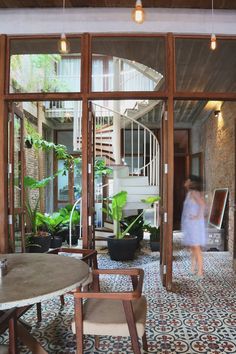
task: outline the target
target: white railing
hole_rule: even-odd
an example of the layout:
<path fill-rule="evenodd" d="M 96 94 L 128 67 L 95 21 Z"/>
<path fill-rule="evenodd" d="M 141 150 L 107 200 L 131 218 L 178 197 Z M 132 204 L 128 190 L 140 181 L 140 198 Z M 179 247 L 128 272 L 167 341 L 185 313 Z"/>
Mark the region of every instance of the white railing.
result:
<path fill-rule="evenodd" d="M 128 165 L 130 170 L 130 175 L 137 175 L 148 176 L 150 185 L 159 186 L 159 174 L 160 152 L 158 139 L 152 131 L 143 124 L 135 119 L 124 114 L 121 114 L 113 109 L 102 106 L 96 103 L 93 103 L 93 112 L 95 117 L 96 131 L 95 146 L 96 152 L 96 156 L 100 156 L 106 158 L 107 165 L 116 164 L 118 163 L 114 161 L 115 150 L 119 144 L 120 139 L 115 138 L 115 133 L 117 137 L 117 133 L 113 130 L 114 119 L 118 119 L 120 128 L 123 129 L 123 146 L 118 148 L 124 153 L 120 160 L 123 161 L 123 165 Z"/>
<path fill-rule="evenodd" d="M 81 238 L 82 222 L 82 198 L 78 198 L 80 199 L 76 200 L 73 206 L 70 214 L 69 225 L 69 246 L 71 249 L 72 245 L 72 220 L 74 211 L 76 206 L 80 203 L 80 236 Z"/>

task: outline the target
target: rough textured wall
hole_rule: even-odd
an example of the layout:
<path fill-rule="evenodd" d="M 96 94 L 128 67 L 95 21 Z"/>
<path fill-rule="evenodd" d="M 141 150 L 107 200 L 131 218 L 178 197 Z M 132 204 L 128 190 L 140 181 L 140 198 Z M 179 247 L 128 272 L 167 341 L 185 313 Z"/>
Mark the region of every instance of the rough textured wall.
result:
<path fill-rule="evenodd" d="M 215 188 L 229 188 L 229 193 L 228 204 L 226 210 L 224 224 L 226 231 L 227 242 L 229 251 L 233 252 L 234 228 L 234 209 L 230 206 L 234 205 L 235 191 L 235 130 L 236 108 L 236 102 L 227 102 L 222 106 L 221 115 L 217 120 L 213 114 L 205 123 L 202 130 L 202 150 L 204 154 L 204 164 L 206 187 L 206 191 L 209 197 L 209 203 L 212 197 L 212 194 Z"/>

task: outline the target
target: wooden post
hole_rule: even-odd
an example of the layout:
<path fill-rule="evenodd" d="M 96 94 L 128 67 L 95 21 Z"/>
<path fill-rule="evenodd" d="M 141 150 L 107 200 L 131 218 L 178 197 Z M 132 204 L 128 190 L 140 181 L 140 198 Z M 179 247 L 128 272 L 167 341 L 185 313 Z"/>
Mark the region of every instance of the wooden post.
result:
<path fill-rule="evenodd" d="M 168 99 L 167 103 L 168 107 L 168 122 L 167 120 L 168 128 L 168 149 L 167 162 L 168 166 L 167 185 L 167 221 L 166 248 L 166 286 L 167 290 L 171 290 L 172 284 L 172 268 L 173 248 L 172 244 L 173 240 L 173 194 L 174 172 L 174 80 L 174 41 L 173 34 L 168 33 L 167 38 L 167 43 L 168 59 L 167 66 L 168 70 L 167 74 L 168 80 Z"/>
<path fill-rule="evenodd" d="M 4 91 L 6 72 L 6 36 L 1 34 L 0 39 L 0 186 L 1 184 L 0 193 L 0 253 L 4 253 L 8 251 L 8 178 L 8 167 L 7 154 L 8 150 L 7 143 L 8 135 L 7 112 L 7 106 L 4 100 L 5 89 Z"/>
<path fill-rule="evenodd" d="M 82 113 L 82 226 L 83 248 L 91 248 L 91 239 L 92 239 L 90 222 L 91 220 L 91 191 L 90 184 L 93 183 L 92 173 L 91 154 L 92 152 L 90 144 L 91 144 L 89 132 L 91 128 L 89 125 L 89 103 L 87 97 L 87 95 L 90 89 L 89 73 L 90 71 L 89 63 L 90 49 L 90 38 L 88 34 L 85 34 L 82 39 L 82 74 L 81 85 L 83 94 Z"/>

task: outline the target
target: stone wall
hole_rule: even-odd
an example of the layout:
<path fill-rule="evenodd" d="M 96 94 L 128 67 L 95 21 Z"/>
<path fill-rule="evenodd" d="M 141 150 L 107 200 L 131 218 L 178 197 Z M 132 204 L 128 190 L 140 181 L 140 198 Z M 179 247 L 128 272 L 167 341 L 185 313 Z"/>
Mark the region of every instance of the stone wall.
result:
<path fill-rule="evenodd" d="M 229 188 L 229 196 L 224 219 L 224 226 L 226 233 L 227 245 L 228 251 L 233 252 L 234 232 L 234 208 L 233 208 L 235 197 L 235 130 L 236 108 L 236 102 L 225 102 L 221 108 L 221 113 L 219 118 L 215 118 L 214 113 L 210 116 L 202 127 L 202 149 L 204 156 L 204 171 L 206 186 L 206 192 L 208 196 L 209 206 L 211 201 L 213 192 L 215 188 Z"/>

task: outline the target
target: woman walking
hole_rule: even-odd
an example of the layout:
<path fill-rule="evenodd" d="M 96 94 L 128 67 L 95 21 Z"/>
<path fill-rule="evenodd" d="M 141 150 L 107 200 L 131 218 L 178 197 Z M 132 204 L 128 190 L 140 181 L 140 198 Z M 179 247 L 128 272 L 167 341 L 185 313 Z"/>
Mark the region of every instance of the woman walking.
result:
<path fill-rule="evenodd" d="M 183 234 L 183 241 L 184 245 L 189 247 L 191 251 L 191 274 L 196 274 L 198 278 L 203 278 L 203 263 L 202 252 L 201 247 L 205 245 L 206 239 L 206 234 L 204 216 L 205 206 L 205 202 L 201 192 L 202 188 L 202 183 L 201 178 L 197 176 L 191 175 L 185 182 L 184 186 L 187 190 L 187 194 L 185 199 L 184 204 L 181 221 L 181 226 Z"/>

